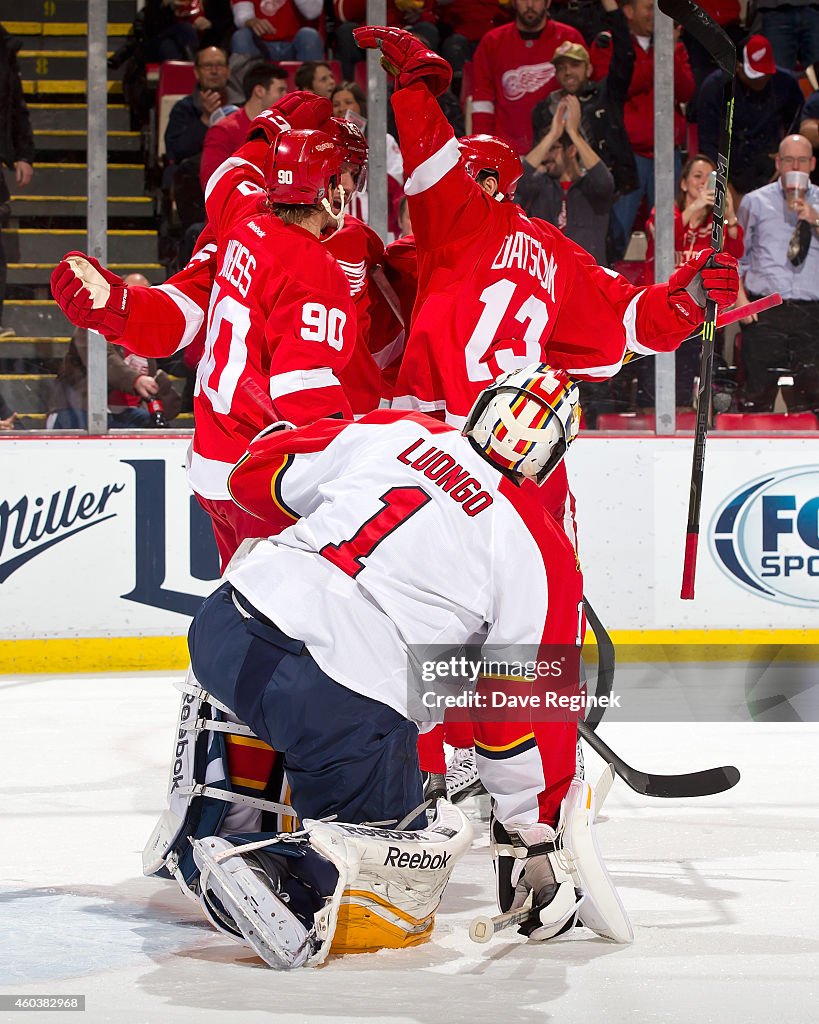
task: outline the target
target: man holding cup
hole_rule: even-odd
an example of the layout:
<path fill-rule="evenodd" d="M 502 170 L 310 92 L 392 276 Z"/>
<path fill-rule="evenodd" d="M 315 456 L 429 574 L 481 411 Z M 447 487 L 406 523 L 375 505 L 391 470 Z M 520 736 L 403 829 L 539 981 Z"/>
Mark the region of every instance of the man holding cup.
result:
<path fill-rule="evenodd" d="M 777 291 L 784 297 L 782 306 L 767 312 L 761 323 L 754 316 L 743 322 L 742 353 L 746 376 L 745 391 L 747 411 L 771 411 L 776 395 L 780 369 L 788 368 L 793 376 L 793 386 L 785 389 L 784 396 L 790 412 L 805 410 L 819 411 L 819 339 L 816 328 L 819 317 L 819 188 L 808 179 L 816 163 L 809 139 L 794 133 L 781 141 L 776 159 L 777 179 L 745 196 L 737 214 L 745 236 L 745 251 L 739 265 L 743 286 L 749 300 Z"/>

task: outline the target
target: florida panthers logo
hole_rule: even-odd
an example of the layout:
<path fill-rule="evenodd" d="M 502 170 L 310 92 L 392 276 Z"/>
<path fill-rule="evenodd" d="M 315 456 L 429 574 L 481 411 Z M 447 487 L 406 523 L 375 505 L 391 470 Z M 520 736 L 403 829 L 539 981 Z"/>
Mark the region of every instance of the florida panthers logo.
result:
<path fill-rule="evenodd" d="M 501 83 L 504 97 L 512 102 L 518 100 L 529 93 L 533 93 L 539 90 L 555 77 L 555 68 L 551 62 L 545 62 L 540 64 L 523 66 L 509 70 L 502 75 Z"/>

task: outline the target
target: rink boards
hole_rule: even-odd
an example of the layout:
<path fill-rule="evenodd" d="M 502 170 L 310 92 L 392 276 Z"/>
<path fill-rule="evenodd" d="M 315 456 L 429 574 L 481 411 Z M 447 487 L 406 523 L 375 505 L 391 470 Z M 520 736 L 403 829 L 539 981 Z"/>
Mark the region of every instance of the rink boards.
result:
<path fill-rule="evenodd" d="M 695 601 L 682 602 L 679 596 L 691 460 L 691 438 L 603 437 L 584 435 L 573 446 L 567 467 L 577 501 L 578 530 L 586 593 L 622 651 L 648 644 L 713 645 L 715 659 L 766 641 L 798 644 L 819 642 L 819 439 L 794 437 L 711 437 L 708 444 Z M 185 477 L 185 437 L 58 438 L 18 437 L 0 439 L 0 673 L 180 668 L 186 662 L 185 635 L 191 614 L 218 579 L 218 563 L 208 521 L 190 494 Z"/>

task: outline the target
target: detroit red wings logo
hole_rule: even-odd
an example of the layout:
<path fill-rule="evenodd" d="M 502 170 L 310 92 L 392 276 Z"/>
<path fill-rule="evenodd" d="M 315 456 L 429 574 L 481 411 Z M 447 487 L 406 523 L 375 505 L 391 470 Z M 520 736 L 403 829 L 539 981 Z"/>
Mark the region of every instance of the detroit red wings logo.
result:
<path fill-rule="evenodd" d="M 524 95 L 538 91 L 555 77 L 555 69 L 551 61 L 539 64 L 523 66 L 506 71 L 502 76 L 501 81 L 502 90 L 506 99 L 513 101 L 521 99 Z"/>
<path fill-rule="evenodd" d="M 350 289 L 350 294 L 354 297 L 363 290 L 366 284 L 366 266 L 365 261 L 355 262 L 344 261 L 337 258 L 337 262 L 347 277 Z"/>
<path fill-rule="evenodd" d="M 285 4 L 286 0 L 260 0 L 259 6 L 261 15 L 264 17 L 270 17 L 275 15 Z"/>

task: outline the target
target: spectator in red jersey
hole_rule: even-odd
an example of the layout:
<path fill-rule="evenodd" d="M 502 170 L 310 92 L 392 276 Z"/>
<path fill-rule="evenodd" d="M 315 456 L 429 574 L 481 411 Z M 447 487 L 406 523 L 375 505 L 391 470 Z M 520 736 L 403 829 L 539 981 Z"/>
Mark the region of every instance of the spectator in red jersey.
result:
<path fill-rule="evenodd" d="M 320 17 L 322 10 L 322 0 L 231 0 L 236 29 L 231 39 L 231 53 L 263 57 L 271 61 L 292 60 L 305 61 L 320 60 L 324 55 L 324 43 L 318 31 L 305 23 Z"/>
<path fill-rule="evenodd" d="M 335 77 L 329 64 L 324 61 L 307 61 L 298 68 L 295 75 L 295 86 L 297 91 L 307 91 L 329 100 L 336 85 Z"/>
<path fill-rule="evenodd" d="M 550 0 L 513 0 L 514 22 L 500 27 L 486 34 L 475 52 L 474 67 L 475 76 L 472 131 L 476 134 L 488 134 L 503 138 L 521 154 L 528 153 L 532 145 L 531 117 L 535 106 L 559 86 L 552 58 L 557 46 L 566 41 L 583 44 L 583 37 L 576 29 L 550 20 L 548 13 Z"/>
<path fill-rule="evenodd" d="M 679 266 L 691 259 L 697 252 L 709 246 L 713 224 L 714 188 L 710 187 L 709 176 L 716 168 L 714 162 L 705 154 L 697 154 L 688 159 L 682 169 L 674 211 L 675 243 L 675 266 Z M 723 250 L 738 259 L 742 257 L 744 250 L 743 232 L 734 209 L 731 192 L 727 189 L 725 206 Z M 646 225 L 648 239 L 647 258 L 647 284 L 654 284 L 654 243 L 655 235 L 654 212 L 653 208 Z"/>
<path fill-rule="evenodd" d="M 644 196 L 649 210 L 654 206 L 654 53 L 653 45 L 654 0 L 624 0 L 623 11 L 630 27 L 635 56 L 635 64 L 624 110 L 624 122 L 635 156 L 639 183 L 637 189 L 617 201 L 612 212 L 612 233 L 615 258 L 622 258 L 628 243 L 637 214 Z M 679 105 L 689 102 L 694 93 L 694 81 L 685 48 L 679 40 L 681 28 L 677 26 L 673 73 L 675 101 L 677 105 L 674 115 L 675 167 L 678 176 L 681 159 L 679 150 L 684 141 L 686 129 L 685 119 Z"/>
<path fill-rule="evenodd" d="M 702 154 L 696 154 L 689 159 L 682 168 L 678 192 L 674 208 L 675 250 L 675 267 L 684 264 L 698 252 L 709 247 L 713 224 L 714 188 L 709 186 L 709 177 L 716 167 L 710 158 Z M 699 345 L 685 344 L 675 351 L 676 404 L 680 407 L 692 406 L 695 378 L 699 374 L 700 355 Z M 744 237 L 735 212 L 730 189 L 726 193 L 723 250 L 739 260 L 744 251 Z M 648 242 L 645 284 L 654 284 L 655 223 L 653 209 L 646 224 Z M 653 393 L 652 375 L 648 369 L 640 366 L 637 370 L 638 380 L 645 386 L 647 395 Z M 744 301 L 740 290 L 740 304 Z"/>
<path fill-rule="evenodd" d="M 355 65 L 365 57 L 353 39 L 353 30 L 366 21 L 366 0 L 335 0 L 334 7 L 336 21 L 335 54 L 341 63 L 344 79 L 355 78 Z M 426 46 L 437 51 L 440 39 L 434 0 L 387 0 L 387 24 L 411 30 L 422 38 Z"/>
<path fill-rule="evenodd" d="M 439 0 L 439 23 L 443 34 L 447 33 L 441 44 L 441 53 L 453 67 L 453 78 L 459 80 L 462 74 L 464 63 L 471 60 L 477 47 L 484 35 L 493 29 L 509 22 L 511 18 L 508 2 L 504 7 L 498 0 Z"/>
<path fill-rule="evenodd" d="M 203 191 L 212 173 L 243 144 L 251 122 L 263 111 L 275 105 L 287 91 L 288 74 L 278 65 L 267 63 L 253 65 L 244 75 L 243 84 L 246 100 L 239 110 L 221 119 L 207 131 L 200 166 L 200 181 Z"/>

